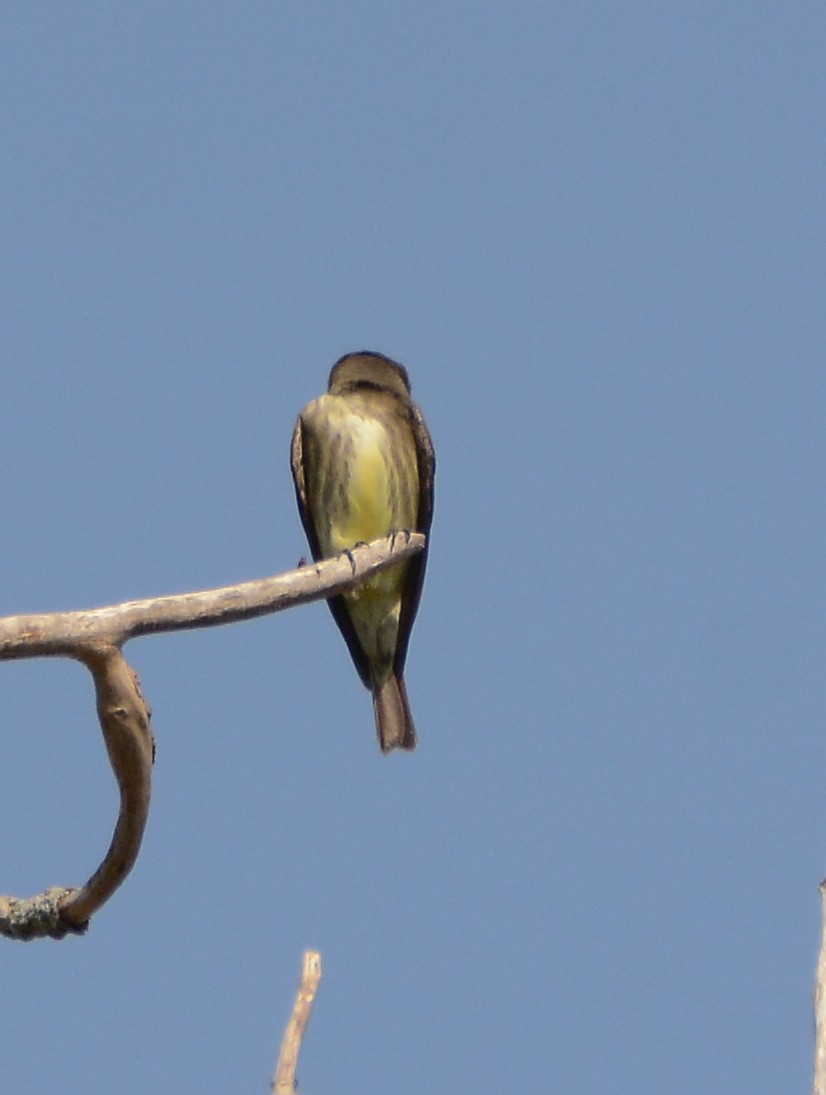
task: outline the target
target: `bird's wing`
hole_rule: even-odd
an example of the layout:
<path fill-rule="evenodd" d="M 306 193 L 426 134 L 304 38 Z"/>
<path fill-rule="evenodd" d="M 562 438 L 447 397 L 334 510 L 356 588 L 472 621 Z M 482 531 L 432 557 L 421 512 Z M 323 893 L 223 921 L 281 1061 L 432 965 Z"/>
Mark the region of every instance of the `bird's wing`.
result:
<path fill-rule="evenodd" d="M 307 478 L 305 472 L 304 455 L 303 424 L 300 416 L 293 431 L 291 446 L 291 468 L 295 489 L 300 518 L 308 540 L 314 560 L 319 560 L 322 556 L 314 522 L 311 513 L 307 492 Z"/>
<path fill-rule="evenodd" d="M 397 643 L 393 667 L 400 677 L 403 672 L 411 631 L 419 605 L 425 573 L 433 514 L 434 498 L 435 454 L 431 436 L 419 408 L 411 401 L 410 408 L 410 423 L 416 445 L 419 487 L 418 519 L 415 529 L 410 530 L 424 533 L 427 538 L 426 546 L 422 551 L 409 560 L 402 595 Z"/>

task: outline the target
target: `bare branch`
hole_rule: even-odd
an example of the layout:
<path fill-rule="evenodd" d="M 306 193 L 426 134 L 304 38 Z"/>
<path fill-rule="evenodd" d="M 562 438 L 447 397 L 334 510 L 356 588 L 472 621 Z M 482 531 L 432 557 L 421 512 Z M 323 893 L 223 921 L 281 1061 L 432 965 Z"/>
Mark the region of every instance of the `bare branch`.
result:
<path fill-rule="evenodd" d="M 54 939 L 61 939 L 71 932 L 82 935 L 86 927 L 74 928 L 62 920 L 60 913 L 60 903 L 63 898 L 69 896 L 76 891 L 56 886 L 28 899 L 0 896 L 0 934 L 12 939 L 27 941 L 37 938 L 50 937 Z"/>
<path fill-rule="evenodd" d="M 108 754 L 120 791 L 120 812 L 111 843 L 104 860 L 86 884 L 78 889 L 55 887 L 30 899 L 0 897 L 0 933 L 16 939 L 27 940 L 45 936 L 59 939 L 70 933 L 81 934 L 86 930 L 91 915 L 106 902 L 127 876 L 136 861 L 148 816 L 154 743 L 149 725 L 150 712 L 142 696 L 137 676 L 117 648 L 108 646 L 84 649 L 82 659 L 92 673 L 96 690 L 98 714 Z"/>
<path fill-rule="evenodd" d="M 151 713 L 142 695 L 138 678 L 117 648 L 105 647 L 87 653 L 85 661 L 95 679 L 98 713 L 108 754 L 120 791 L 120 813 L 109 849 L 101 865 L 85 886 L 61 901 L 61 918 L 74 925 L 85 925 L 93 913 L 106 902 L 132 869 L 139 851 L 149 811 L 154 742 L 149 723 Z"/>
<path fill-rule="evenodd" d="M 302 977 L 295 1001 L 291 1018 L 284 1033 L 278 1061 L 271 1087 L 272 1095 L 293 1095 L 297 1089 L 295 1077 L 302 1040 L 307 1027 L 322 971 L 320 953 L 315 951 L 306 951 L 303 958 Z"/>
<path fill-rule="evenodd" d="M 820 885 L 820 891 L 822 907 L 822 928 L 821 945 L 817 965 L 814 994 L 815 1044 L 815 1060 L 813 1090 L 813 1095 L 826 1095 L 826 879 Z"/>
<path fill-rule="evenodd" d="M 422 534 L 412 533 L 408 537 L 392 536 L 356 547 L 335 559 L 312 564 L 272 577 L 215 589 L 122 603 L 91 610 L 0 618 L 0 660 L 42 656 L 79 656 L 82 648 L 92 645 L 121 646 L 130 639 L 147 634 L 220 625 L 253 618 L 335 595 L 362 582 L 372 573 L 410 557 L 423 549 L 426 540 Z"/>
<path fill-rule="evenodd" d="M 224 624 L 252 618 L 334 595 L 358 584 L 377 571 L 420 552 L 426 543 L 422 534 L 396 535 L 357 547 L 342 556 L 269 578 L 217 589 L 131 602 L 85 611 L 0 618 L 0 660 L 44 656 L 69 656 L 84 663 L 94 677 L 98 713 L 109 757 L 120 791 L 120 813 L 106 858 L 85 885 L 79 888 L 53 887 L 27 900 L 0 895 L 0 934 L 22 941 L 47 936 L 57 939 L 85 932 L 91 915 L 104 904 L 132 869 L 139 851 L 148 815 L 154 745 L 149 723 L 150 712 L 142 696 L 137 678 L 119 649 L 128 640 L 141 635 Z M 315 987 L 307 1005 L 307 1019 Z"/>

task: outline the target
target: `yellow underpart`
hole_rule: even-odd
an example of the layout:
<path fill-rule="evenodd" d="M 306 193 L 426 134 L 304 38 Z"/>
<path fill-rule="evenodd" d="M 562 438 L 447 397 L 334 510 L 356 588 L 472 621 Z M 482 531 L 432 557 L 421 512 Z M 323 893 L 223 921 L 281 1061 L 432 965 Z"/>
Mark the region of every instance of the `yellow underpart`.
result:
<path fill-rule="evenodd" d="M 347 492 L 348 508 L 346 513 L 331 513 L 331 537 L 334 550 L 340 551 L 362 541 L 366 542 L 386 535 L 392 529 L 394 516 L 391 503 L 388 470 L 385 458 L 386 434 L 379 423 L 352 415 L 349 422 L 352 449 L 348 454 L 349 483 Z"/>

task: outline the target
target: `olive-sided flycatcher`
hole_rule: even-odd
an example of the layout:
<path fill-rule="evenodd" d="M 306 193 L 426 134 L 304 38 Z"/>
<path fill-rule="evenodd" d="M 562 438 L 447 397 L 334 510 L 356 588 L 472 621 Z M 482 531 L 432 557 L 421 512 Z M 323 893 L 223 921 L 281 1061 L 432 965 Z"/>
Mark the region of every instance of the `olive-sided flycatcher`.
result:
<path fill-rule="evenodd" d="M 424 550 L 408 560 L 385 569 L 354 589 L 327 601 L 364 685 L 372 691 L 377 732 L 382 752 L 415 748 L 417 738 L 402 673 L 423 583 L 433 510 L 435 459 L 431 438 L 421 412 L 411 398 L 406 368 L 381 354 L 364 351 L 343 356 L 331 369 L 327 393 L 307 405 L 301 412 L 292 437 L 291 464 L 301 519 L 315 560 L 333 557 L 361 542 L 366 542 L 404 530 L 424 533 L 428 540 Z"/>

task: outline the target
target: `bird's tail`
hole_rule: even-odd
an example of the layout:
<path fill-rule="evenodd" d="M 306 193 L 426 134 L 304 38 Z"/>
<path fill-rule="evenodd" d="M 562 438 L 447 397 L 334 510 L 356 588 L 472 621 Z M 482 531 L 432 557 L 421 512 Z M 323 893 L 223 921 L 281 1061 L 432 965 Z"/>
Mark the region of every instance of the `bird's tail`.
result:
<path fill-rule="evenodd" d="M 418 742 L 403 677 L 392 672 L 382 684 L 373 684 L 372 691 L 377 732 L 382 753 L 388 753 L 396 749 L 413 750 Z"/>

